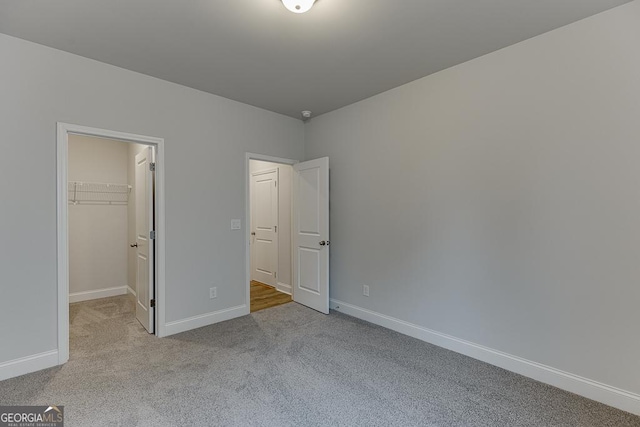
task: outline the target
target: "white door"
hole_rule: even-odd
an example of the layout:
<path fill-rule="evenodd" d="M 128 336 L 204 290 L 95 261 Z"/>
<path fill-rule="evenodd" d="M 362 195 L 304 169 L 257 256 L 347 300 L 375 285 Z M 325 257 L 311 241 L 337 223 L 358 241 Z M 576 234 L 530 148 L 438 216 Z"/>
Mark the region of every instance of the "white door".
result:
<path fill-rule="evenodd" d="M 154 173 L 151 166 L 152 162 L 152 148 L 148 147 L 135 156 L 135 201 L 136 233 L 137 254 L 136 261 L 136 293 L 136 317 L 149 333 L 154 333 L 154 322 L 155 314 L 154 305 L 151 301 L 155 298 L 154 293 L 154 240 L 150 238 L 154 225 L 153 197 Z"/>
<path fill-rule="evenodd" d="M 278 247 L 277 229 L 278 219 L 278 170 L 252 173 L 251 203 L 251 279 L 275 287 L 277 283 Z"/>
<path fill-rule="evenodd" d="M 293 248 L 294 252 L 293 261 L 293 300 L 323 313 L 329 314 L 329 161 L 327 157 L 300 163 L 294 165 L 293 232 Z"/>

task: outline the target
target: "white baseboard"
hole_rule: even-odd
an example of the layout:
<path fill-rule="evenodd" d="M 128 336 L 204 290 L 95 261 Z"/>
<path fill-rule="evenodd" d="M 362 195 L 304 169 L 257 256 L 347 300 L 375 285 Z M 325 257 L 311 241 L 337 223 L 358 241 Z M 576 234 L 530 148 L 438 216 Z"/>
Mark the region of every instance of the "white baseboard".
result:
<path fill-rule="evenodd" d="M 133 296 L 137 296 L 137 294 L 135 290 L 130 286 L 127 286 L 127 292 L 131 293 Z"/>
<path fill-rule="evenodd" d="M 99 290 L 79 292 L 69 294 L 69 303 L 72 303 L 90 300 L 115 296 L 119 295 L 123 295 L 127 293 L 127 286 L 122 286 L 120 287 L 108 288 Z"/>
<path fill-rule="evenodd" d="M 192 317 L 176 321 L 166 323 L 163 336 L 167 336 L 206 326 L 249 314 L 249 310 L 245 304 L 235 307 Z"/>
<path fill-rule="evenodd" d="M 6 362 L 0 363 L 0 381 L 55 366 L 59 364 L 58 355 L 58 349 L 46 352 L 37 354 L 17 359 Z"/>
<path fill-rule="evenodd" d="M 337 300 L 330 299 L 330 308 L 335 310 L 421 340 L 456 352 L 562 389 L 640 416 L 640 395 L 598 382 L 548 366 L 451 336 L 369 310 Z"/>
<path fill-rule="evenodd" d="M 292 295 L 292 290 L 291 285 L 286 284 L 281 282 L 277 282 L 276 289 L 281 292 L 284 293 L 291 295 Z"/>

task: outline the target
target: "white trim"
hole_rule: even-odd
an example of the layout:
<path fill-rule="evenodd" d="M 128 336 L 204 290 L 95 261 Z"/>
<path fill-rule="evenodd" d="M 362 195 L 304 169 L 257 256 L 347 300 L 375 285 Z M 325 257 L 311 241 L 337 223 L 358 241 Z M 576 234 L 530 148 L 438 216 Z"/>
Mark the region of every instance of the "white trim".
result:
<path fill-rule="evenodd" d="M 0 381 L 48 368 L 58 365 L 59 357 L 57 349 L 5 362 L 0 364 Z"/>
<path fill-rule="evenodd" d="M 292 295 L 292 289 L 291 285 L 283 283 L 284 282 L 277 282 L 277 284 L 276 289 L 280 292 Z"/>
<path fill-rule="evenodd" d="M 614 407 L 640 416 L 640 395 L 611 386 L 548 366 L 516 356 L 512 355 L 445 334 L 350 304 L 332 298 L 329 305 L 332 309 L 418 339 L 502 368 L 559 388 Z"/>
<path fill-rule="evenodd" d="M 101 289 L 97 290 L 72 293 L 69 294 L 69 303 L 73 303 L 103 298 L 127 294 L 128 286 L 123 286 L 121 287 L 117 287 Z"/>
<path fill-rule="evenodd" d="M 247 152 L 245 155 L 245 236 L 245 308 L 245 315 L 250 313 L 250 292 L 251 270 L 250 266 L 251 262 L 250 255 L 250 219 L 250 185 L 251 181 L 250 160 L 258 160 L 289 165 L 293 165 L 300 162 L 298 160 L 294 160 Z M 291 262 L 293 262 L 293 254 L 292 258 Z"/>
<path fill-rule="evenodd" d="M 168 322 L 165 326 L 165 336 L 171 335 L 210 325 L 246 315 L 247 308 L 244 304 L 242 305 L 200 315 L 172 322 Z"/>
<path fill-rule="evenodd" d="M 68 130 L 63 124 L 58 123 L 57 128 L 57 239 L 57 270 L 58 274 L 57 281 L 58 296 L 57 319 L 58 345 L 58 363 L 62 364 L 67 362 L 69 358 L 69 314 L 68 310 L 69 298 L 69 270 L 68 257 L 69 251 L 68 242 Z"/>
<path fill-rule="evenodd" d="M 156 219 L 155 217 L 157 235 L 156 242 L 156 335 L 160 337 L 165 336 L 165 312 L 166 308 L 165 293 L 165 187 L 164 174 L 165 168 L 164 139 L 153 137 L 57 122 L 57 272 L 58 303 L 57 312 L 58 348 L 57 353 L 59 365 L 67 362 L 69 358 L 69 317 L 68 313 L 69 295 L 69 268 L 67 183 L 68 177 L 68 135 L 73 134 L 114 139 L 129 142 L 156 146 Z"/>
<path fill-rule="evenodd" d="M 137 296 L 137 294 L 135 290 L 130 286 L 125 287 L 127 288 L 127 292 L 133 295 L 133 296 Z"/>

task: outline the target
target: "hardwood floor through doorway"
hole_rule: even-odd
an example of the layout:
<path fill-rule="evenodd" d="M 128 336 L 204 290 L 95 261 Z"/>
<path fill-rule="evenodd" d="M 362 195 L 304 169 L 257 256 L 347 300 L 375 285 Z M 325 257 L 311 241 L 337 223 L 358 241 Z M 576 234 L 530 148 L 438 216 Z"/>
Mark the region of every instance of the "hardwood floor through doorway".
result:
<path fill-rule="evenodd" d="M 251 281 L 250 285 L 250 311 L 254 312 L 287 303 L 293 301 L 290 295 L 277 291 L 275 288 L 257 281 Z"/>

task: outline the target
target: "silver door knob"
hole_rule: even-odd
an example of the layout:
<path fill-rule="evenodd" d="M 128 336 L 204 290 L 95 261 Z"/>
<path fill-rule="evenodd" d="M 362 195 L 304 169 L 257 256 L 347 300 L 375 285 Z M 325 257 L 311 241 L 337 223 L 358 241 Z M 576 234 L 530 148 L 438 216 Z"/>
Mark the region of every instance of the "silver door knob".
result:
<path fill-rule="evenodd" d="M 134 244 L 130 244 L 130 247 L 135 248 L 133 247 L 138 247 L 138 244 L 136 243 Z"/>
<path fill-rule="evenodd" d="M 319 242 L 319 245 L 322 246 L 328 246 L 330 245 L 330 241 L 326 240 L 328 241 L 323 241 Z"/>

